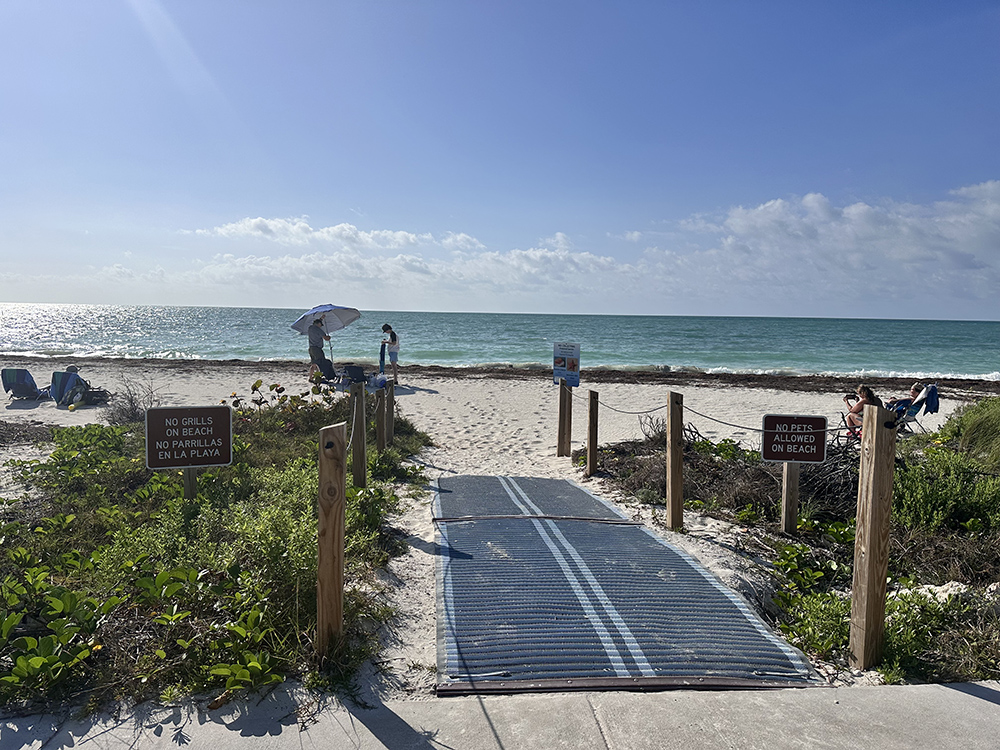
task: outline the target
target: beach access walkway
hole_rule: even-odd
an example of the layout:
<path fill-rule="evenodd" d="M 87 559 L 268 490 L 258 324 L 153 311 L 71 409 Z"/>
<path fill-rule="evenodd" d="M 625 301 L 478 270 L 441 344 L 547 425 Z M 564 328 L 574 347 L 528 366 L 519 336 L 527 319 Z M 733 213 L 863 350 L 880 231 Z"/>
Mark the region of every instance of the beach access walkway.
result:
<path fill-rule="evenodd" d="M 655 690 L 670 687 L 762 688 L 826 686 L 805 657 L 777 635 L 737 596 L 689 556 L 603 500 L 566 480 L 500 476 L 457 476 L 438 479 L 433 507 L 437 534 L 438 695 L 578 690 Z"/>
<path fill-rule="evenodd" d="M 653 553 L 670 547 L 576 486 L 562 481 L 495 477 L 451 477 L 439 482 L 435 505 L 447 588 L 439 585 L 440 606 L 449 595 L 451 608 L 438 627 L 453 635 L 442 637 L 443 691 L 477 688 L 480 693 L 421 700 L 341 701 L 290 681 L 274 689 L 240 696 L 216 710 L 194 700 L 172 705 L 145 704 L 109 714 L 85 715 L 77 708 L 54 706 L 48 714 L 0 718 L 0 750 L 53 750 L 70 747 L 109 750 L 301 750 L 305 748 L 353 748 L 357 750 L 551 750 L 555 748 L 595 748 L 599 750 L 743 749 L 796 750 L 803 748 L 905 750 L 919 747 L 995 750 L 1000 732 L 1000 686 L 997 682 L 840 688 L 725 689 L 724 682 L 744 681 L 742 687 L 786 684 L 815 685 L 812 675 L 801 670 L 800 656 L 754 620 L 755 616 L 676 549 L 657 563 Z M 485 662 L 466 632 L 502 632 L 515 658 L 502 661 L 490 647 Z M 704 600 L 669 608 L 699 576 L 708 584 Z M 659 641 L 642 625 L 641 618 L 678 617 L 683 626 L 670 625 Z M 518 681 L 527 687 L 550 679 L 571 681 L 561 691 L 551 682 L 539 693 L 513 691 L 500 683 Z M 746 658 L 753 655 L 744 638 L 780 668 L 780 675 Z M 520 585 L 497 585 L 495 571 L 511 582 L 516 568 L 532 575 Z M 598 549 L 591 542 L 601 529 L 617 530 L 611 542 Z M 546 667 L 572 676 L 553 677 L 537 656 L 554 651 L 559 657 Z M 636 589 L 623 592 L 612 568 L 621 568 Z M 688 634 L 697 633 L 719 646 L 702 651 Z M 545 613 L 522 628 L 521 609 Z M 527 638 L 525 632 L 552 639 L 567 632 L 566 643 Z M 669 659 L 700 672 L 669 671 Z M 584 690 L 589 679 L 602 680 L 601 690 Z M 655 691 L 656 681 L 673 682 L 673 690 Z M 718 613 L 718 623 L 706 622 L 702 609 Z M 589 639 L 587 669 L 582 668 L 583 641 Z M 534 551 L 521 557 L 532 535 Z M 481 603 L 482 613 L 460 602 Z M 737 647 L 725 649 L 738 631 Z M 554 567 L 559 573 L 532 572 Z M 482 669 L 508 674 L 479 674 Z M 478 631 L 465 626 L 482 622 Z"/>

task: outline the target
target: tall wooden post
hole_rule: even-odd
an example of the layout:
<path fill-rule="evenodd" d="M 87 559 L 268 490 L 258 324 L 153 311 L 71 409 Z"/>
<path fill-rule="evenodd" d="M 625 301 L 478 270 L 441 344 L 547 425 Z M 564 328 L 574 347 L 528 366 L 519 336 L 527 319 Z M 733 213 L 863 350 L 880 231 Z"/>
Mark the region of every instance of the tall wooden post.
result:
<path fill-rule="evenodd" d="M 317 568 L 317 615 L 316 650 L 321 659 L 327 656 L 332 640 L 340 638 L 344 634 L 343 615 L 346 486 L 347 423 L 341 423 L 321 429 L 319 435 L 318 551 Z"/>
<path fill-rule="evenodd" d="M 384 389 L 378 389 L 375 394 L 376 400 L 376 413 L 375 417 L 376 437 L 376 446 L 377 450 L 380 454 L 386 450 L 386 428 L 385 424 L 386 418 L 386 402 Z"/>
<path fill-rule="evenodd" d="M 896 438 L 896 428 L 890 412 L 873 404 L 864 407 L 857 514 L 857 521 L 849 647 L 849 662 L 855 668 L 866 669 L 881 661 L 884 634 L 886 579 L 888 564 L 889 533 Z"/>
<path fill-rule="evenodd" d="M 682 394 L 670 392 L 667 419 L 666 482 L 666 501 L 667 527 L 679 531 L 683 526 L 682 438 L 683 412 L 683 399 Z"/>
<path fill-rule="evenodd" d="M 597 468 L 598 424 L 598 416 L 599 400 L 597 391 L 589 390 L 589 397 L 587 455 L 586 475 L 591 476 L 596 472 Z"/>
<path fill-rule="evenodd" d="M 353 483 L 355 487 L 362 488 L 367 486 L 366 432 L 367 426 L 366 420 L 365 397 L 366 389 L 364 383 L 353 383 L 351 387 L 351 396 L 353 405 L 352 416 L 352 440 L 351 449 L 352 455 Z"/>
<path fill-rule="evenodd" d="M 392 445 L 394 440 L 395 404 L 394 390 L 395 386 L 392 382 L 388 382 L 386 389 L 386 439 L 388 445 Z"/>
<path fill-rule="evenodd" d="M 572 414 L 572 390 L 566 383 L 565 379 L 560 379 L 559 386 L 559 416 L 557 436 L 557 456 L 571 456 Z"/>
<path fill-rule="evenodd" d="M 797 462 L 784 462 L 783 467 L 782 512 L 782 531 L 787 534 L 794 534 L 797 530 L 800 472 L 801 464 Z"/>

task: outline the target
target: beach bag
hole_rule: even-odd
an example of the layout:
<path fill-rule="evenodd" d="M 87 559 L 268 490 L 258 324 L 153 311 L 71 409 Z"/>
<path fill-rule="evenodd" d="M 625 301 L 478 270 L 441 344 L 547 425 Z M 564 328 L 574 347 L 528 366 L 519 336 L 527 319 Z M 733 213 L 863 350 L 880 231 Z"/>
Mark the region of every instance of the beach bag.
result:
<path fill-rule="evenodd" d="M 85 395 L 88 389 L 86 382 L 79 378 L 78 381 L 68 389 L 60 400 L 59 405 L 67 406 L 74 404 L 79 404 L 84 402 Z"/>
<path fill-rule="evenodd" d="M 105 404 L 110 401 L 111 395 L 107 390 L 88 388 L 83 394 L 82 401 L 85 405 L 96 405 Z"/>

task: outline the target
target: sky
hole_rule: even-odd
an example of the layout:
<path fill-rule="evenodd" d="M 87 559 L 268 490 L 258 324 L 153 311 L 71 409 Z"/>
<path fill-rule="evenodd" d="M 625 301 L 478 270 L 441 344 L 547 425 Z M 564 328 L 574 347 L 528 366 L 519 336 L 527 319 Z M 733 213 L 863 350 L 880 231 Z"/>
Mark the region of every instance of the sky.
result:
<path fill-rule="evenodd" d="M 372 310 L 977 319 L 1000 320 L 1000 2 L 896 0 L 865 2 L 607 0 L 470 2 L 466 0 L 45 0 L 3 0 L 0 17 L 0 302 L 212 305 L 305 308 L 328 302 Z"/>

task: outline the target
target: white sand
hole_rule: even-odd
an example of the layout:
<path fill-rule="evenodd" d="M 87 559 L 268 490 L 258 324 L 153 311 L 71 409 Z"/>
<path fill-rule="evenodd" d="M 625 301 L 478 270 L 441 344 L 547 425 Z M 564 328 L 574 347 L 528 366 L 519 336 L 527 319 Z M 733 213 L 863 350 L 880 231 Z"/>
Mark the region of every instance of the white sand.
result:
<path fill-rule="evenodd" d="M 593 492 L 619 503 L 630 515 L 657 526 L 648 509 L 616 495 L 597 480 L 586 480 L 568 458 L 556 458 L 558 389 L 541 374 L 532 379 L 501 379 L 480 375 L 461 377 L 406 374 L 396 392 L 398 411 L 431 436 L 435 444 L 418 458 L 430 480 L 446 474 L 500 474 L 568 479 L 585 485 Z M 683 394 L 684 420 L 715 441 L 730 437 L 749 447 L 759 447 L 758 429 L 765 414 L 826 415 L 832 428 L 840 423 L 842 392 L 822 394 L 770 389 L 606 383 L 594 387 L 601 398 L 599 444 L 641 437 L 640 417 L 622 412 L 650 411 L 667 404 L 670 390 Z M 385 659 L 365 678 L 364 687 L 383 699 L 432 697 L 435 663 L 434 533 L 428 492 L 408 499 L 408 510 L 397 522 L 411 542 L 410 552 L 394 561 L 384 576 L 391 599 L 401 614 L 385 637 Z M 307 390 L 305 364 L 109 362 L 88 362 L 80 373 L 95 386 L 120 391 L 122 377 L 154 388 L 160 406 L 213 405 L 237 392 L 246 397 L 255 379 L 284 384 L 293 393 Z M 760 561 L 730 551 L 737 528 L 689 513 L 684 520 L 691 534 L 669 534 L 669 540 L 688 550 L 725 582 L 759 608 L 767 598 L 768 574 Z M 103 407 L 87 407 L 71 412 L 50 402 L 9 402 L 0 414 L 5 421 L 31 420 L 62 426 L 100 421 Z M 585 383 L 573 399 L 573 449 L 584 447 L 588 420 L 588 387 Z M 926 428 L 935 430 L 958 405 L 944 397 L 938 414 L 921 420 Z M 28 366 L 40 382 L 49 379 L 35 361 L 4 362 L 4 366 Z M 666 417 L 662 408 L 653 416 Z"/>

